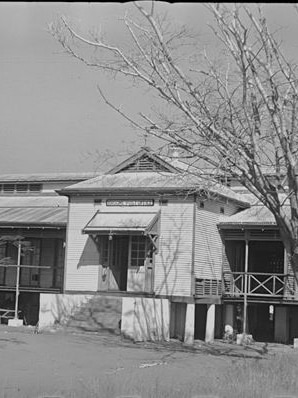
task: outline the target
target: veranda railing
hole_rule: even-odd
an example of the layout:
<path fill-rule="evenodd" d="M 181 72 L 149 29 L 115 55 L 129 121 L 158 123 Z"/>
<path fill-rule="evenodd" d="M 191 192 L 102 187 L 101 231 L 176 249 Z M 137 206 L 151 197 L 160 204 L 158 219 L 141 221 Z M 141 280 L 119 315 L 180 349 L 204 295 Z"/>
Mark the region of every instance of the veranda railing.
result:
<path fill-rule="evenodd" d="M 278 297 L 291 299 L 295 298 L 295 290 L 296 292 L 294 276 L 289 274 L 275 274 L 269 273 L 247 272 L 247 290 L 246 292 L 248 296 Z M 234 297 L 243 296 L 245 293 L 245 272 L 225 272 L 223 279 L 224 281 L 223 286 L 223 294 Z"/>

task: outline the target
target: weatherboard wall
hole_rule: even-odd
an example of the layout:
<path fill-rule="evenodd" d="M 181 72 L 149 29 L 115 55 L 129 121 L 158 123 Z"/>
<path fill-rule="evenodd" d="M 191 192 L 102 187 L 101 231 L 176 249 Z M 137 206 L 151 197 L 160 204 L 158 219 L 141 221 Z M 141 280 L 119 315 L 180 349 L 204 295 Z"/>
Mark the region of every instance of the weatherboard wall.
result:
<path fill-rule="evenodd" d="M 221 202 L 217 200 L 206 200 L 202 209 L 199 199 L 195 204 L 193 197 L 172 197 L 168 199 L 167 203 L 160 204 L 159 199 L 154 196 L 146 199 L 154 199 L 154 206 L 107 206 L 105 197 L 98 199 L 91 197 L 75 197 L 71 199 L 69 211 L 69 219 L 67 237 L 67 246 L 65 280 L 65 291 L 82 291 L 86 292 L 101 290 L 99 282 L 101 278 L 102 269 L 98 249 L 90 236 L 81 232 L 98 210 L 105 212 L 160 212 L 159 228 L 158 251 L 154 256 L 154 293 L 158 295 L 175 296 L 188 296 L 192 294 L 193 277 L 192 269 L 196 278 L 221 280 L 222 271 L 222 243 L 217 226 L 223 207 L 225 215 L 231 215 L 237 211 L 237 207 L 234 203 Z M 134 290 L 130 286 L 135 277 L 129 266 L 128 271 L 128 290 Z"/>
<path fill-rule="evenodd" d="M 65 282 L 65 290 L 70 291 L 89 291 L 106 290 L 101 283 L 103 271 L 103 266 L 100 262 L 100 255 L 95 243 L 88 234 L 83 234 L 82 231 L 97 211 L 121 213 L 126 212 L 158 212 L 159 208 L 158 200 L 155 200 L 153 206 L 106 206 L 106 199 L 113 199 L 113 197 L 106 198 L 106 197 L 97 198 L 91 197 L 75 197 L 71 199 L 69 210 L 69 219 L 67 237 L 66 271 Z M 135 274 L 137 270 L 128 268 L 128 287 L 131 287 L 130 279 L 135 279 Z M 131 199 L 138 199 L 134 197 Z"/>
<path fill-rule="evenodd" d="M 174 296 L 191 296 L 192 245 L 193 239 L 193 224 L 194 206 L 193 197 L 185 198 L 171 198 L 166 206 L 161 206 L 160 232 L 159 243 L 159 249 L 158 253 L 155 257 L 155 293 L 158 294 Z"/>
<path fill-rule="evenodd" d="M 83 234 L 82 230 L 86 225 L 94 214 L 96 210 L 92 199 L 77 197 L 71 198 L 71 199 L 69 206 L 69 215 L 67 233 L 65 275 L 65 282 L 64 286 L 66 291 L 97 291 L 98 285 L 98 274 L 99 270 L 98 263 L 98 252 L 95 244 L 87 234 Z"/>
<path fill-rule="evenodd" d="M 238 209 L 235 204 L 211 200 L 202 201 L 198 199 L 196 204 L 195 243 L 194 270 L 195 278 L 202 279 L 211 279 L 220 280 L 222 276 L 222 241 L 217 226 L 219 219 L 223 214 L 227 216 L 234 214 Z"/>

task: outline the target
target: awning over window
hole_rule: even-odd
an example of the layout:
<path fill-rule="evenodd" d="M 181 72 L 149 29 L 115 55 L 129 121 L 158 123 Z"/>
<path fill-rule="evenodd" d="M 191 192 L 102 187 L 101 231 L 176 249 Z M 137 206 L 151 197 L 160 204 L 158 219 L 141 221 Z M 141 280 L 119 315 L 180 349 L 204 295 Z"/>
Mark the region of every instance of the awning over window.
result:
<path fill-rule="evenodd" d="M 158 226 L 159 212 L 155 213 L 151 212 L 97 212 L 88 223 L 83 230 L 83 233 L 92 234 L 127 233 L 131 232 L 144 234 L 157 235 L 158 231 Z"/>

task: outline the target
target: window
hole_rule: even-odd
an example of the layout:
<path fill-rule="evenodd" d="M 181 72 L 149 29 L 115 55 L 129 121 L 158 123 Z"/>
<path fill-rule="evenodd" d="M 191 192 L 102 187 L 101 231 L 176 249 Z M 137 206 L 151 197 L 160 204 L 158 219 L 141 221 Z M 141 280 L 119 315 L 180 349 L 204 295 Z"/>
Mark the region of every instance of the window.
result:
<path fill-rule="evenodd" d="M 135 267 L 145 266 L 144 265 L 145 260 L 148 256 L 148 252 L 150 245 L 150 243 L 146 237 L 142 236 L 131 236 L 131 243 L 130 248 L 131 246 L 130 257 L 130 266 Z M 109 256 L 116 256 L 115 250 L 117 252 L 116 241 L 115 243 L 116 237 L 109 241 L 109 236 L 102 236 L 100 239 L 99 249 L 100 259 L 100 263 L 104 266 L 109 266 Z M 149 253 L 149 256 L 151 256 L 151 253 Z"/>
<path fill-rule="evenodd" d="M 167 206 L 168 204 L 168 200 L 166 199 L 160 199 L 159 202 L 160 206 Z"/>
<path fill-rule="evenodd" d="M 143 266 L 145 261 L 147 249 L 147 241 L 145 237 L 141 236 L 132 236 L 131 239 L 131 266 L 134 267 L 138 267 Z"/>
<path fill-rule="evenodd" d="M 29 184 L 29 191 L 32 192 L 38 192 L 42 191 L 42 184 Z"/>
<path fill-rule="evenodd" d="M 55 239 L 55 258 L 53 271 L 53 275 L 52 286 L 55 288 L 62 288 L 63 284 L 64 268 L 64 261 L 65 247 L 65 243 L 63 239 Z"/>
<path fill-rule="evenodd" d="M 101 265 L 105 266 L 105 267 L 109 265 L 109 236 L 102 236 L 100 237 L 99 252 L 100 256 L 100 260 L 99 260 Z"/>
<path fill-rule="evenodd" d="M 0 187 L 1 192 L 6 193 L 24 193 L 33 192 L 33 193 L 42 191 L 42 184 L 37 184 L 17 183 L 2 183 L 4 184 L 0 184 L 1 189 Z"/>
<path fill-rule="evenodd" d="M 35 282 L 39 282 L 39 275 L 37 274 L 32 274 L 31 276 L 31 280 Z"/>
<path fill-rule="evenodd" d="M 6 193 L 10 193 L 14 192 L 15 188 L 15 185 L 13 184 L 3 184 L 3 191 Z"/>
<path fill-rule="evenodd" d="M 273 305 L 269 305 L 269 321 L 274 321 L 274 307 Z"/>
<path fill-rule="evenodd" d="M 22 265 L 40 266 L 41 243 L 41 239 L 35 238 L 29 238 L 30 245 L 27 249 L 23 251 L 23 253 L 21 261 Z M 22 267 L 20 274 L 20 284 L 23 286 L 28 286 L 35 287 L 39 286 L 39 280 L 40 268 L 34 268 Z"/>
<path fill-rule="evenodd" d="M 28 184 L 17 184 L 16 187 L 16 191 L 19 192 L 27 192 L 28 188 Z"/>

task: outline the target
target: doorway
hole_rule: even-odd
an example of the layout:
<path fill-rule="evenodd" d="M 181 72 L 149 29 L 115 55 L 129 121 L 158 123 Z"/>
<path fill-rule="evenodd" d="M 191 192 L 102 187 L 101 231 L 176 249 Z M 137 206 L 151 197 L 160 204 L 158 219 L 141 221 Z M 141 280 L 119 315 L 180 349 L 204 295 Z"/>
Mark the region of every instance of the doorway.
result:
<path fill-rule="evenodd" d="M 29 325 L 34 326 L 38 323 L 39 319 L 40 299 L 40 293 L 22 292 L 21 291 L 19 298 L 19 308 L 21 311 L 22 316 L 26 325 Z"/>
<path fill-rule="evenodd" d="M 194 338 L 197 339 L 201 340 L 205 340 L 206 329 L 207 311 L 207 304 L 196 304 L 195 307 L 195 327 Z"/>
<path fill-rule="evenodd" d="M 248 304 L 248 328 L 253 337 L 256 341 L 265 342 L 274 342 L 274 305 L 264 304 L 259 303 L 257 304 Z"/>
<path fill-rule="evenodd" d="M 116 290 L 127 291 L 127 277 L 128 265 L 129 243 L 129 236 L 114 236 L 110 243 L 110 256 L 109 273 L 108 290 Z"/>

